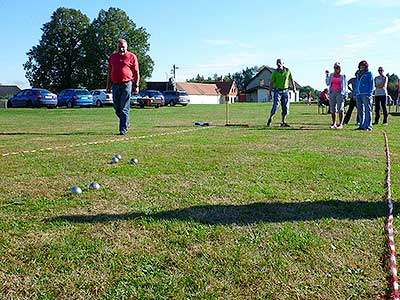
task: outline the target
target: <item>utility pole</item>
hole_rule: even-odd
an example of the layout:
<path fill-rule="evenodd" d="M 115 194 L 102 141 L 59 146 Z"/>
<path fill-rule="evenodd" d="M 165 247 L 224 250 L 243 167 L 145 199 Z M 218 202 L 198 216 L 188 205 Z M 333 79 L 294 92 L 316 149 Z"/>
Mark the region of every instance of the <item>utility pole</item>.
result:
<path fill-rule="evenodd" d="M 174 89 L 176 92 L 176 69 L 179 69 L 179 67 L 177 67 L 174 63 L 173 68 L 171 71 L 173 75 L 175 85 L 174 83 Z"/>

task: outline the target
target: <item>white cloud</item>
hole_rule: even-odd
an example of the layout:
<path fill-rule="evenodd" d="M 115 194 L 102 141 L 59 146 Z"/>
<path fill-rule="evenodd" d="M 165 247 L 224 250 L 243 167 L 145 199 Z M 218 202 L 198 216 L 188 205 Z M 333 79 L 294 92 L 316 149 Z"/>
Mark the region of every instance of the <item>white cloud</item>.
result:
<path fill-rule="evenodd" d="M 254 45 L 245 43 L 238 43 L 238 45 L 240 48 L 249 49 L 255 49 L 256 47 Z"/>
<path fill-rule="evenodd" d="M 381 31 L 382 34 L 388 34 L 400 32 L 400 19 L 396 19 L 392 21 L 392 24 Z"/>
<path fill-rule="evenodd" d="M 344 52 L 344 53 L 349 54 L 357 53 L 358 52 L 363 49 L 370 48 L 374 47 L 376 45 L 377 41 L 376 34 L 374 33 L 368 33 L 370 34 L 362 35 L 347 35 L 345 38 L 345 42 L 343 46 Z"/>
<path fill-rule="evenodd" d="M 207 39 L 202 41 L 205 42 L 203 43 L 213 46 L 224 46 L 228 45 L 233 46 L 237 46 L 238 48 L 249 49 L 253 49 L 256 47 L 253 45 L 248 43 L 240 42 L 232 40 L 226 39 Z"/>
<path fill-rule="evenodd" d="M 230 45 L 234 42 L 230 40 L 218 39 L 220 40 L 214 40 L 209 39 L 202 41 L 207 44 L 215 46 Z"/>
<path fill-rule="evenodd" d="M 383 7 L 381 6 L 389 7 L 400 6 L 400 1 L 396 0 L 337 0 L 332 3 L 336 6 L 343 6 L 357 4 L 365 6 L 376 6 Z M 327 3 L 327 1 L 322 1 L 322 3 Z"/>
<path fill-rule="evenodd" d="M 343 6 L 356 3 L 360 2 L 360 0 L 338 0 L 333 4 L 336 6 Z"/>

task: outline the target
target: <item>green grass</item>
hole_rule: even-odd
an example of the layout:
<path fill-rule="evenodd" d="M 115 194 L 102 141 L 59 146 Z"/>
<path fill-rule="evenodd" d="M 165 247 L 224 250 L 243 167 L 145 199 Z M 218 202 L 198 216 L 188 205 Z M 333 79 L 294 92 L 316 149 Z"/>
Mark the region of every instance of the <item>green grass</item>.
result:
<path fill-rule="evenodd" d="M 385 160 L 383 130 L 387 130 L 392 154 L 392 183 L 394 199 L 398 198 L 400 182 L 399 143 L 400 117 L 390 117 L 388 126 L 377 125 L 372 132 L 354 131 L 354 121 L 343 130 L 330 130 L 330 116 L 317 114 L 317 106 L 293 105 L 288 120 L 292 127 L 280 129 L 277 117 L 270 128 L 265 127 L 270 104 L 233 104 L 229 121 L 233 123 L 248 123 L 249 127 L 225 127 L 225 105 L 193 105 L 186 107 L 166 107 L 158 109 L 131 109 L 131 128 L 127 141 L 116 135 L 118 127 L 112 108 L 90 109 L 0 109 L 0 152 L 4 153 L 53 147 L 58 149 L 0 157 L 0 299 L 382 299 L 390 293 L 390 274 L 387 266 L 388 246 L 384 226 L 387 210 L 384 200 Z M 218 125 L 209 128 L 195 127 L 194 121 L 211 121 Z M 74 185 L 82 186 L 83 195 L 72 195 L 67 191 Z M 91 181 L 98 181 L 102 187 L 99 191 L 90 191 L 87 187 Z M 111 165 L 109 161 L 118 152 L 123 158 L 120 163 Z M 132 156 L 140 159 L 137 166 L 127 163 Z M 103 142 L 99 144 L 81 144 L 89 142 Z"/>

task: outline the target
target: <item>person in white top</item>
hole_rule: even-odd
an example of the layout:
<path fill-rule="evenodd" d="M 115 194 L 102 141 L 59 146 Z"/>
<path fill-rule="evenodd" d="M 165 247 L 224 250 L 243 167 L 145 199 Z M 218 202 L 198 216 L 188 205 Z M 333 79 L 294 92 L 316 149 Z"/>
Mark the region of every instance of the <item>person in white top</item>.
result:
<path fill-rule="evenodd" d="M 383 124 L 386 125 L 388 124 L 388 113 L 386 103 L 387 105 L 387 95 L 388 95 L 387 91 L 388 77 L 384 75 L 384 69 L 381 67 L 378 68 L 379 75 L 374 78 L 375 92 L 375 120 L 374 124 L 379 124 L 380 115 L 380 111 L 382 107 L 383 117 Z"/>

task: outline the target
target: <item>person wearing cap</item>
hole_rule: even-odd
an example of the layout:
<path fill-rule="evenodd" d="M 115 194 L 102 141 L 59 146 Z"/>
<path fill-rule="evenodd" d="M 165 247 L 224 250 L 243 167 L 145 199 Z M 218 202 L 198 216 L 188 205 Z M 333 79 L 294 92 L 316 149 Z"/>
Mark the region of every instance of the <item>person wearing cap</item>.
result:
<path fill-rule="evenodd" d="M 359 70 L 356 77 L 356 87 L 355 91 L 357 99 L 357 109 L 359 113 L 359 125 L 358 130 L 365 130 L 372 131 L 372 94 L 374 87 L 374 82 L 372 73 L 368 69 L 368 64 L 366 60 L 361 60 L 358 66 Z"/>
<path fill-rule="evenodd" d="M 388 77 L 384 75 L 384 69 L 381 67 L 379 67 L 378 70 L 379 75 L 374 78 L 375 92 L 375 120 L 374 124 L 379 124 L 380 114 L 380 110 L 382 107 L 383 117 L 383 123 L 384 125 L 388 124 L 388 113 L 386 104 L 387 102 L 387 95 L 388 95 L 387 91 Z"/>
<path fill-rule="evenodd" d="M 285 67 L 282 59 L 277 59 L 276 63 L 277 69 L 273 71 L 269 85 L 269 99 L 272 99 L 272 89 L 274 92 L 273 101 L 273 105 L 270 114 L 269 118 L 266 125 L 269 127 L 271 125 L 272 119 L 276 112 L 280 103 L 282 107 L 282 117 L 280 125 L 282 127 L 290 127 L 290 125 L 286 123 L 286 117 L 289 113 L 289 83 L 291 84 L 294 92 L 296 92 L 296 87 L 290 71 L 287 67 Z"/>
<path fill-rule="evenodd" d="M 343 74 L 341 74 L 341 66 L 339 62 L 334 63 L 334 72 L 330 74 L 328 70 L 326 72 L 326 83 L 329 89 L 330 97 L 329 96 L 330 102 L 330 110 L 332 118 L 332 122 L 331 129 L 343 129 L 344 109 L 344 100 L 347 96 L 347 85 L 346 76 Z M 339 118 L 339 122 L 336 124 L 336 113 L 338 113 Z"/>

